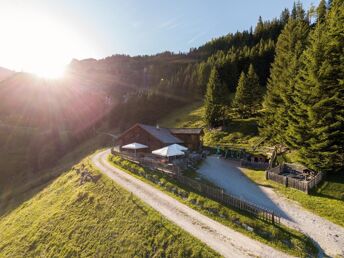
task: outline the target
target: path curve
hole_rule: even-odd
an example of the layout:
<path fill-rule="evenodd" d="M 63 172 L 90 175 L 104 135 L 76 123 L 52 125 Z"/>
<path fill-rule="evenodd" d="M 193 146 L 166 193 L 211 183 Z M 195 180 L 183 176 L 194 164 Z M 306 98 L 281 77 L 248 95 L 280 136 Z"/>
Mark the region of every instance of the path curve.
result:
<path fill-rule="evenodd" d="M 272 188 L 257 185 L 245 176 L 244 170 L 242 171 L 238 162 L 219 158 L 215 156 L 209 156 L 203 164 L 198 171 L 203 177 L 225 189 L 226 192 L 239 196 L 245 200 L 252 202 L 274 211 L 282 216 L 281 223 L 297 230 L 309 236 L 320 248 L 319 257 L 324 256 L 323 252 L 333 257 L 337 255 L 342 255 L 339 257 L 344 257 L 344 228 L 307 210 L 296 202 L 288 199 L 280 194 L 276 193 Z"/>
<path fill-rule="evenodd" d="M 105 174 L 118 184 L 135 195 L 143 201 L 155 209 L 169 220 L 200 240 L 225 257 L 277 257 L 281 258 L 291 256 L 276 250 L 271 247 L 250 238 L 225 226 L 194 210 L 189 207 L 150 185 L 113 166 L 107 162 L 107 157 L 111 150 L 107 150 L 96 154 L 92 158 L 92 162 Z"/>

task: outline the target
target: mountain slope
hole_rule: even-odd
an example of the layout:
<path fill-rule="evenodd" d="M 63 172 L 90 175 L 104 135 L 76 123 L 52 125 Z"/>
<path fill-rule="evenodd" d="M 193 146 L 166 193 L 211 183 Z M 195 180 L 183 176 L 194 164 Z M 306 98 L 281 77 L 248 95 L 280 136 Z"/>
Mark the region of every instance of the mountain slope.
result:
<path fill-rule="evenodd" d="M 103 176 L 95 182 L 89 182 L 79 185 L 80 175 L 71 170 L 60 177 L 30 200 L 24 203 L 16 209 L 0 217 L 0 252 L 2 257 L 27 257 L 40 256 L 49 257 L 53 256 L 74 257 L 78 256 L 85 257 L 109 257 L 115 254 L 121 257 L 150 257 L 154 256 L 203 257 L 218 256 L 213 251 L 183 231 L 162 218 L 158 213 L 149 208 L 131 195 Z M 95 176 L 100 174 L 90 167 L 88 162 L 84 160 L 85 168 Z"/>

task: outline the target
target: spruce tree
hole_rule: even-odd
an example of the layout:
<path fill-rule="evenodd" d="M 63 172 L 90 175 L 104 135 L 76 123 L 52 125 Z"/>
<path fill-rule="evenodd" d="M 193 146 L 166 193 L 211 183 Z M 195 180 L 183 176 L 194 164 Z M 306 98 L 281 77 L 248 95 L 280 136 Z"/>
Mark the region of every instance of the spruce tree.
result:
<path fill-rule="evenodd" d="M 326 16 L 327 10 L 326 4 L 325 0 L 321 0 L 316 10 L 317 14 L 317 20 L 318 24 L 320 21 L 320 23 L 324 22 Z"/>
<path fill-rule="evenodd" d="M 247 77 L 244 72 L 241 73 L 235 95 L 233 103 L 241 117 L 247 117 L 253 114 L 260 100 L 259 95 L 259 79 L 255 72 L 252 63 L 249 67 Z"/>
<path fill-rule="evenodd" d="M 238 113 L 243 117 L 246 116 L 248 110 L 247 101 L 250 97 L 248 85 L 246 76 L 244 72 L 242 72 L 239 79 L 235 95 L 233 102 L 233 106 L 234 106 L 238 109 Z"/>
<path fill-rule="evenodd" d="M 293 146 L 298 148 L 299 159 L 310 168 L 323 171 L 335 171 L 343 168 L 344 164 L 344 56 L 344 18 L 344 3 L 339 0 L 334 0 L 328 15 L 323 22 L 318 22 L 315 29 L 310 36 L 310 45 L 303 55 L 302 60 L 303 65 L 296 84 L 293 98 L 296 104 L 290 112 L 292 114 L 288 131 L 288 140 Z"/>
<path fill-rule="evenodd" d="M 299 4 L 294 6 L 292 15 L 279 37 L 276 46 L 276 54 L 274 62 L 272 65 L 270 76 L 267 87 L 267 93 L 264 99 L 263 105 L 264 109 L 264 113 L 260 122 L 261 129 L 261 133 L 276 142 L 286 144 L 284 135 L 288 122 L 287 112 L 294 103 L 291 97 L 294 90 L 295 81 L 301 64 L 299 60 L 302 53 L 306 47 L 309 28 L 309 25 L 305 18 L 304 12 Z"/>
<path fill-rule="evenodd" d="M 211 127 L 218 126 L 225 121 L 225 110 L 228 103 L 228 98 L 229 92 L 227 86 L 223 84 L 220 79 L 218 69 L 217 67 L 213 67 L 210 74 L 209 80 L 207 85 L 207 89 L 205 97 L 205 121 L 207 125 Z"/>
<path fill-rule="evenodd" d="M 254 108 L 260 101 L 260 88 L 259 79 L 256 73 L 252 64 L 250 64 L 247 75 L 247 79 L 250 86 L 250 91 L 252 95 L 251 102 L 251 107 Z"/>

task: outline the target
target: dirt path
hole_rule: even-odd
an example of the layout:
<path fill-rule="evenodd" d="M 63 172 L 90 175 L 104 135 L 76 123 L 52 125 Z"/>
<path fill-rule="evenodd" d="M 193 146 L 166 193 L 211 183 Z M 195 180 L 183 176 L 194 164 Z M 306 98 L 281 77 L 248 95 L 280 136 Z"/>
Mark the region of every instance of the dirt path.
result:
<path fill-rule="evenodd" d="M 95 155 L 92 159 L 93 163 L 105 174 L 117 183 L 132 193 L 159 212 L 168 219 L 186 231 L 206 244 L 225 257 L 288 257 L 289 256 L 268 246 L 247 237 L 209 218 L 192 209 L 150 185 L 108 164 L 107 157 L 110 151 L 106 150 Z"/>
<path fill-rule="evenodd" d="M 281 222 L 288 226 L 296 229 L 304 233 L 313 239 L 327 255 L 333 256 L 338 255 L 344 256 L 344 228 L 329 221 L 306 210 L 297 203 L 290 200 L 276 193 L 270 188 L 256 185 L 244 175 L 238 166 L 238 163 L 223 159 L 219 159 L 215 156 L 209 156 L 198 171 L 204 177 L 221 187 L 227 192 L 249 201 L 260 205 L 266 208 L 273 210 L 282 216 Z"/>

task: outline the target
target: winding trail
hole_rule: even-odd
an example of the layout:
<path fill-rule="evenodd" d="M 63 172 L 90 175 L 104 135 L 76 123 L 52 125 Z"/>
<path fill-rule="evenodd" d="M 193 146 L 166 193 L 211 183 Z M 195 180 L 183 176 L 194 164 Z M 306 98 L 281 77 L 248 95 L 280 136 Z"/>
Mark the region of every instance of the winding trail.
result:
<path fill-rule="evenodd" d="M 135 195 L 143 201 L 155 209 L 169 220 L 206 244 L 224 257 L 277 257 L 282 258 L 291 256 L 276 250 L 271 247 L 250 238 L 225 226 L 194 210 L 176 200 L 168 195 L 148 184 L 109 164 L 107 159 L 110 149 L 96 154 L 92 158 L 93 163 L 106 175 L 118 184 Z"/>

